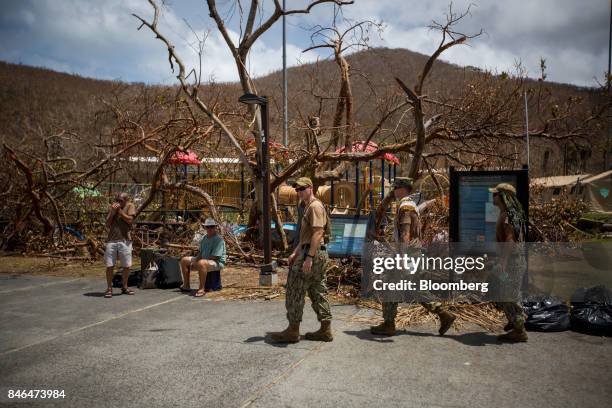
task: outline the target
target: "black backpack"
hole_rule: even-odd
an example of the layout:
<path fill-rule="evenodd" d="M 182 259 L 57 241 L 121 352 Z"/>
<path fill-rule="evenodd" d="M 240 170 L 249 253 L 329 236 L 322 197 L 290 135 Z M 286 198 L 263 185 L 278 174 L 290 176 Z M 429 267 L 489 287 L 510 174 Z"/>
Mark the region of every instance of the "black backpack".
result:
<path fill-rule="evenodd" d="M 180 268 L 180 262 L 178 258 L 167 256 L 163 256 L 156 260 L 158 267 L 158 272 L 156 282 L 157 288 L 166 289 L 176 288 L 182 285 L 182 276 Z"/>

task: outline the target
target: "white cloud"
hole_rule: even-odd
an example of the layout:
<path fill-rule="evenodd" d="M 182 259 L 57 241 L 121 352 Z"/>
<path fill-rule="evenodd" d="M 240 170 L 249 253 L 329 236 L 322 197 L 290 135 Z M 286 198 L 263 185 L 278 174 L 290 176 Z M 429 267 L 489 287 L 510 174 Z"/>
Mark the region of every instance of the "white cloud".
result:
<path fill-rule="evenodd" d="M 483 35 L 470 41 L 470 47 L 460 46 L 445 52 L 441 59 L 460 65 L 469 65 L 496 71 L 511 70 L 516 61 L 521 61 L 531 77 L 536 77 L 540 75 L 539 64 L 541 56 L 547 60 L 549 80 L 595 87 L 594 76 L 601 80 L 607 65 L 607 41 L 610 6 L 608 0 L 590 0 L 586 2 L 571 0 L 508 1 L 484 0 L 476 1 L 461 0 L 453 2 L 453 11 L 463 13 L 471 3 L 471 15 L 462 20 L 457 29 L 469 34 L 477 33 L 481 28 L 485 31 Z M 394 0 L 359 0 L 356 7 L 347 7 L 344 15 L 356 20 L 378 18 L 384 20 L 387 26 L 382 41 L 373 41 L 374 45 L 408 49 L 426 54 L 432 54 L 440 40 L 439 33 L 427 29 L 432 20 L 445 21 L 444 14 L 448 12 L 449 0 L 433 0 L 421 2 L 402 2 Z"/>
<path fill-rule="evenodd" d="M 171 83 L 175 80 L 169 66 L 165 47 L 145 28 L 137 32 L 138 21 L 130 14 L 135 12 L 149 19 L 152 13 L 150 6 L 143 0 L 110 0 L 105 2 L 74 0 L 25 0 L 17 2 L 0 2 L 0 59 L 48 67 L 95 77 L 151 82 Z M 557 0 L 519 1 L 473 0 L 472 16 L 463 20 L 458 28 L 471 34 L 483 28 L 486 34 L 471 41 L 471 47 L 457 47 L 444 54 L 442 59 L 461 65 L 471 65 L 499 71 L 511 68 L 520 59 L 533 77 L 539 75 L 539 58 L 547 58 L 549 80 L 593 86 L 593 76 L 600 78 L 607 67 L 607 31 L 610 6 L 608 0 L 590 0 L 586 2 L 571 0 Z M 433 52 L 439 40 L 438 34 L 427 28 L 433 19 L 441 20 L 448 9 L 448 0 L 413 1 L 401 0 L 357 0 L 355 5 L 345 8 L 344 15 L 355 20 L 370 19 L 383 21 L 388 25 L 381 41 L 372 35 L 374 45 L 406 48 L 426 54 Z M 204 78 L 213 77 L 218 81 L 238 80 L 232 56 L 208 15 L 204 1 L 182 0 L 165 8 L 160 23 L 161 31 L 170 38 L 189 67 L 198 68 L 197 54 L 189 47 L 196 38 L 181 18 L 186 16 L 200 36 L 210 28 L 204 56 Z M 288 66 L 315 60 L 318 52 L 300 53 L 310 44 L 309 33 L 299 27 L 318 25 L 330 25 L 333 17 L 333 7 L 329 5 L 316 6 L 310 14 L 288 17 Z M 255 44 L 248 62 L 253 76 L 260 76 L 281 68 L 280 21 Z M 454 0 L 453 5 L 455 11 L 465 10 L 472 0 Z M 232 38 L 238 38 L 236 22 L 230 24 Z M 306 0 L 290 0 L 289 5 L 302 6 Z M 220 3 L 225 9 L 234 3 Z"/>

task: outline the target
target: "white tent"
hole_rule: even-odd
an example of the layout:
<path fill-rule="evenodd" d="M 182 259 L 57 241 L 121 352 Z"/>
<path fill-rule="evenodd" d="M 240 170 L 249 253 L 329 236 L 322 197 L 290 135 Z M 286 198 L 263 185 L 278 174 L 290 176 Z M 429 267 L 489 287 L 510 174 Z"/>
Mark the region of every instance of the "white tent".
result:
<path fill-rule="evenodd" d="M 589 174 L 582 174 L 578 175 L 555 176 L 535 178 L 530 181 L 530 186 L 535 188 L 535 190 L 539 193 L 538 196 L 543 199 L 549 200 L 558 196 L 564 193 L 574 193 L 573 188 L 580 181 L 592 176 Z"/>
<path fill-rule="evenodd" d="M 577 195 L 586 202 L 591 210 L 603 212 L 612 212 L 612 170 L 611 170 L 592 176 L 580 181 L 577 191 Z"/>

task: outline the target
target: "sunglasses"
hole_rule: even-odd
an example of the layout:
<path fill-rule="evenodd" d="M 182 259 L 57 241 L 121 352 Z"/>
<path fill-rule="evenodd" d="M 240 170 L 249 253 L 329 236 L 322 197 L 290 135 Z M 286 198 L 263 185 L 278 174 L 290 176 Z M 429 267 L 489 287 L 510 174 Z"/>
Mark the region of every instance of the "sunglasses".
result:
<path fill-rule="evenodd" d="M 206 229 L 212 229 L 216 228 L 216 226 L 205 226 Z"/>
<path fill-rule="evenodd" d="M 494 197 L 499 195 L 499 193 L 497 192 L 495 192 L 491 195 Z"/>
<path fill-rule="evenodd" d="M 302 186 L 300 187 L 295 188 L 295 191 L 299 192 L 304 191 L 309 187 L 303 186 Z"/>

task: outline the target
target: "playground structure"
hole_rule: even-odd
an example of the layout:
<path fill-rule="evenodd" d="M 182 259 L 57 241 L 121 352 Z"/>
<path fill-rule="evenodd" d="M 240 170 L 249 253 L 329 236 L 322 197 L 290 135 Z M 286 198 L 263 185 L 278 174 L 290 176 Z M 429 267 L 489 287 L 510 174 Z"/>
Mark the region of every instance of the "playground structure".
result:
<path fill-rule="evenodd" d="M 379 165 L 377 170 L 374 166 L 374 160 L 364 164 L 356 164 L 351 171 L 347 171 L 343 180 L 329 182 L 328 184 L 319 186 L 317 190 L 317 197 L 337 213 L 352 214 L 358 212 L 368 212 L 374 209 L 391 189 L 391 181 L 395 177 L 396 166 L 392 164 L 386 165 L 384 160 L 377 161 Z M 198 187 L 207 193 L 213 198 L 216 205 L 229 210 L 244 211 L 252 203 L 254 184 L 250 178 L 245 177 L 244 171 L 240 170 L 240 178 L 217 178 L 195 177 L 190 180 L 190 184 Z M 278 204 L 282 207 L 292 207 L 298 205 L 298 199 L 295 190 L 288 184 L 282 184 L 277 191 Z M 184 192 L 176 193 L 176 208 L 185 210 L 201 208 L 204 204 L 202 199 L 191 196 Z"/>
<path fill-rule="evenodd" d="M 198 158 L 194 151 L 176 153 L 168 162 L 167 174 L 172 175 L 175 182 L 186 182 L 197 187 L 209 195 L 222 213 L 238 213 L 238 219 L 242 221 L 254 198 L 254 184 L 244 166 L 238 158 L 216 157 Z M 351 164 L 341 180 L 331 181 L 319 186 L 316 193 L 318 198 L 327 205 L 332 213 L 346 215 L 367 214 L 375 209 L 391 190 L 400 160 L 393 154 L 385 153 L 378 158 Z M 167 216 L 185 219 L 191 215 L 197 216 L 207 206 L 203 199 L 184 191 L 162 192 L 159 206 L 149 218 L 153 220 L 162 220 Z M 433 172 L 425 175 L 415 186 L 415 191 L 421 193 L 426 199 L 436 196 L 448 189 L 448 181 L 445 174 Z M 294 209 L 298 202 L 297 194 L 289 183 L 280 186 L 275 193 L 281 212 L 286 215 L 286 220 L 290 222 L 295 214 Z M 118 188 L 122 191 L 138 192 L 139 195 L 133 194 L 136 202 L 148 191 L 147 185 L 139 185 L 136 189 L 127 184 Z M 356 142 L 352 148 L 355 153 L 366 153 L 378 147 L 371 141 L 365 149 L 362 142 Z M 340 148 L 337 152 L 342 153 L 345 148 Z"/>

